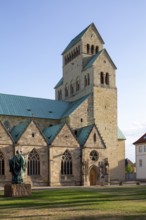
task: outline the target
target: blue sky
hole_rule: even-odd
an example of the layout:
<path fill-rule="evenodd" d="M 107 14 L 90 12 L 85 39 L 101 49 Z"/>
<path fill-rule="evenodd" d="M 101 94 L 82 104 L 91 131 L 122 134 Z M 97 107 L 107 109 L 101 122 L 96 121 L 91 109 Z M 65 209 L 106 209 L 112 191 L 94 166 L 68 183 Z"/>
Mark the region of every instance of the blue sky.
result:
<path fill-rule="evenodd" d="M 93 21 L 105 42 L 105 47 L 113 60 L 117 67 L 118 107 L 118 122 L 119 126 L 124 133 L 127 139 L 126 144 L 126 157 L 135 162 L 134 146 L 131 144 L 146 132 L 146 120 L 145 116 L 146 102 L 143 100 L 146 93 L 146 58 L 145 54 L 146 48 L 146 0 L 69 0 L 0 0 L 0 79 L 1 83 L 0 90 L 1 93 L 21 95 L 54 99 L 54 87 L 62 75 L 62 60 L 61 53 L 70 41 L 74 37 Z"/>

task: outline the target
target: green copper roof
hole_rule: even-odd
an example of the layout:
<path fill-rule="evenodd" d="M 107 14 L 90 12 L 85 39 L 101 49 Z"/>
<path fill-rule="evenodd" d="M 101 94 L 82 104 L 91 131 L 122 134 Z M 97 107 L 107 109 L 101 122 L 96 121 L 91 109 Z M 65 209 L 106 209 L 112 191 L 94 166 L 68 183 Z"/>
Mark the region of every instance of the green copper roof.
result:
<path fill-rule="evenodd" d="M 95 61 L 100 55 L 103 51 L 104 49 L 100 51 L 96 54 L 92 56 L 88 63 L 84 66 L 83 70 L 85 70 L 91 67 Z"/>
<path fill-rule="evenodd" d="M 102 43 L 104 44 L 104 42 L 102 38 L 97 30 L 95 25 L 93 24 L 95 23 L 92 23 L 87 27 L 74 38 L 73 38 L 63 52 L 62 55 L 66 52 L 77 43 L 81 40 L 82 36 L 83 36 L 90 26 L 92 26 L 95 30 L 99 37 Z"/>
<path fill-rule="evenodd" d="M 59 124 L 52 126 L 44 129 L 43 132 L 44 135 L 48 143 L 49 144 L 53 143 L 52 142 L 60 131 L 64 125 L 65 124 Z"/>
<path fill-rule="evenodd" d="M 92 130 L 94 125 L 91 125 L 84 127 L 77 130 L 76 131 L 76 135 L 77 139 L 81 146 L 83 146 L 88 138 L 88 137 Z"/>
<path fill-rule="evenodd" d="M 11 135 L 14 141 L 17 142 L 23 133 L 26 129 L 28 125 L 30 122 L 30 120 L 26 120 L 28 121 L 22 122 L 19 124 L 13 127 L 11 131 L 10 132 Z"/>
<path fill-rule="evenodd" d="M 69 103 L 62 101 L 52 100 L 48 99 L 36 98 L 21 96 L 12 95 L 0 94 L 0 115 L 22 116 L 26 117 L 43 118 L 57 119 L 61 118 L 64 112 L 66 112 L 69 107 Z M 59 108 L 59 112 L 58 110 Z"/>
<path fill-rule="evenodd" d="M 115 69 L 117 69 L 117 68 L 109 55 L 106 49 L 102 49 L 102 50 L 97 53 L 98 54 L 93 55 L 86 65 L 84 66 L 83 70 L 85 70 L 91 67 L 96 60 L 97 58 L 98 60 L 98 58 L 101 54 L 105 52 L 113 66 L 114 66 Z"/>
<path fill-rule="evenodd" d="M 118 140 L 126 140 L 126 138 L 120 129 L 118 127 Z"/>
<path fill-rule="evenodd" d="M 63 76 L 59 81 L 54 88 L 55 89 L 59 87 L 63 84 Z"/>
<path fill-rule="evenodd" d="M 58 119 L 60 119 L 67 116 L 73 112 L 87 97 L 87 96 L 73 102 L 62 101 L 46 99 L 29 97 L 12 95 L 0 94 L 0 115 L 19 116 L 23 117 L 36 118 Z"/>
<path fill-rule="evenodd" d="M 82 103 L 90 96 L 92 95 L 90 94 L 87 95 L 75 101 L 71 102 L 70 101 L 70 105 L 66 112 L 64 113 L 63 117 L 67 117 L 68 116 L 77 109 L 80 105 Z"/>

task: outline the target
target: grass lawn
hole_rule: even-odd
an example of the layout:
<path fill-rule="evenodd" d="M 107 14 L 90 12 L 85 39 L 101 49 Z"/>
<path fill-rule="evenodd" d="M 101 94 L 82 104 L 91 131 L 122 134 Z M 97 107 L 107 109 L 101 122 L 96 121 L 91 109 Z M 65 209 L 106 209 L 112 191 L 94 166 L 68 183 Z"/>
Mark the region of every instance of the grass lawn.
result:
<path fill-rule="evenodd" d="M 3 196 L 4 192 L 0 190 L 0 219 L 27 219 L 27 220 L 31 219 L 35 220 L 36 219 L 64 220 L 93 220 L 97 219 L 106 220 L 146 220 L 146 186 L 138 186 L 126 187 L 123 186 L 119 187 L 110 187 L 78 188 L 65 188 L 38 190 L 33 190 L 31 197 L 17 198 L 7 198 Z"/>

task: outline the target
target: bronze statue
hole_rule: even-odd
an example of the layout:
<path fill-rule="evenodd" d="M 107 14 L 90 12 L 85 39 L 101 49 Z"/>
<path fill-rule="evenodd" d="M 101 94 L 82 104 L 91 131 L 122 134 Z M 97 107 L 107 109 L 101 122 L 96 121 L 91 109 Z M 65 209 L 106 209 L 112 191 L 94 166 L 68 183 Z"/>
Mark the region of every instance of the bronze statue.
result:
<path fill-rule="evenodd" d="M 25 172 L 26 168 L 26 160 L 22 155 L 21 153 L 23 152 L 17 150 L 16 153 L 16 155 L 11 159 L 9 161 L 10 172 L 12 173 L 12 184 L 19 184 L 23 183 L 23 173 Z"/>

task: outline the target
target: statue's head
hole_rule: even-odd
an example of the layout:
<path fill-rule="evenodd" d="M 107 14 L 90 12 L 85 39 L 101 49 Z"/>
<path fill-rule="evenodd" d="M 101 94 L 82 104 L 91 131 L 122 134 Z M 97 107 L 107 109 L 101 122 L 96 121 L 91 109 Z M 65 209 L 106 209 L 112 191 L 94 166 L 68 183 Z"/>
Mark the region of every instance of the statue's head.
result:
<path fill-rule="evenodd" d="M 17 150 L 16 153 L 17 154 L 22 154 L 22 151 L 21 150 Z"/>

